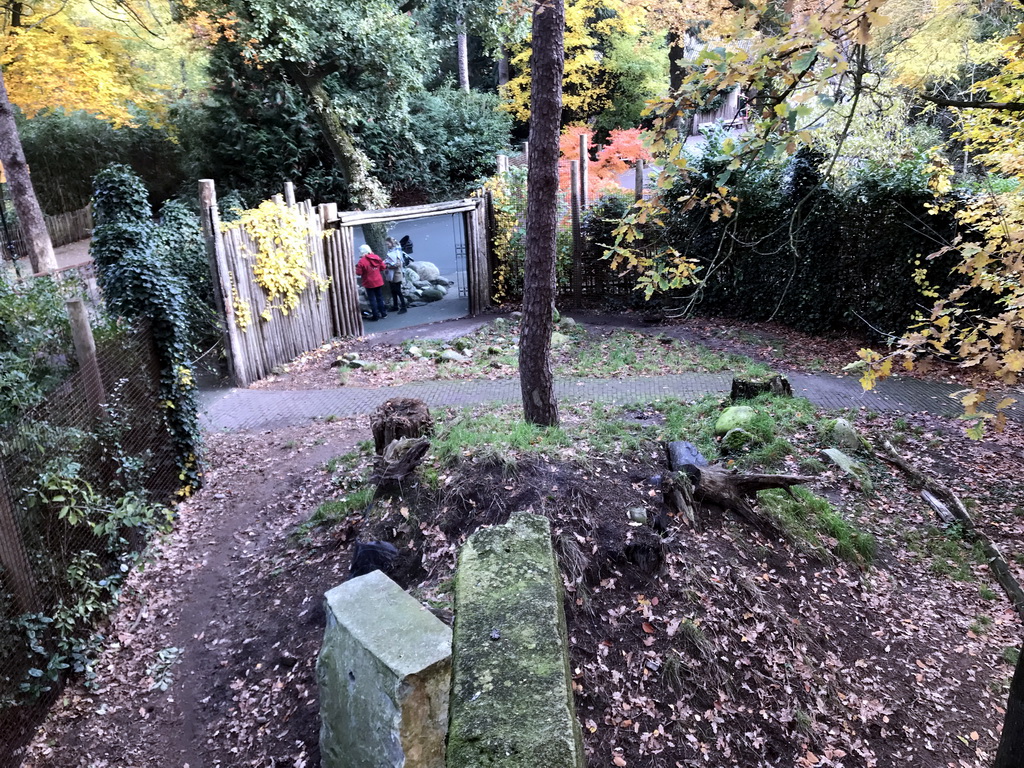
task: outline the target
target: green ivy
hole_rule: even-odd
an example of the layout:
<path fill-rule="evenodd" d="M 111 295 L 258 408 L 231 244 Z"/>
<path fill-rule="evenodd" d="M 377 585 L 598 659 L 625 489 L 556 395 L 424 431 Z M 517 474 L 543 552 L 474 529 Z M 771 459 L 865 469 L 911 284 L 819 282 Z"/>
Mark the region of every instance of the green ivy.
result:
<path fill-rule="evenodd" d="M 180 495 L 189 495 L 201 485 L 200 457 L 201 445 L 195 384 L 190 363 L 195 350 L 190 333 L 189 299 L 191 292 L 185 276 L 175 271 L 161 243 L 174 242 L 170 235 L 160 235 L 153 221 L 145 189 L 137 176 L 126 166 L 115 165 L 101 171 L 94 180 L 94 218 L 96 226 L 91 249 L 108 309 L 113 313 L 129 319 L 147 321 L 155 343 L 160 369 L 159 395 L 165 420 L 173 441 L 179 473 Z"/>

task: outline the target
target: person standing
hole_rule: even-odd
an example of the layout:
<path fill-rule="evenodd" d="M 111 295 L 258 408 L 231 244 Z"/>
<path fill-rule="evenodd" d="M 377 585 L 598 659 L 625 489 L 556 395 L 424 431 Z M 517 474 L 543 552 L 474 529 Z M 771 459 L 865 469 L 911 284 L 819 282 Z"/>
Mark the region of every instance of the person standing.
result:
<path fill-rule="evenodd" d="M 392 298 L 392 310 L 402 314 L 408 312 L 408 303 L 402 289 L 404 278 L 404 253 L 398 242 L 389 236 L 387 242 L 388 250 L 384 260 L 386 268 L 385 279 L 389 282 Z"/>
<path fill-rule="evenodd" d="M 364 244 L 360 246 L 361 257 L 356 265 L 356 273 L 366 291 L 372 315 L 368 320 L 376 321 L 387 316 L 383 295 L 383 290 L 385 265 L 382 259 L 377 255 L 373 253 L 369 245 Z"/>

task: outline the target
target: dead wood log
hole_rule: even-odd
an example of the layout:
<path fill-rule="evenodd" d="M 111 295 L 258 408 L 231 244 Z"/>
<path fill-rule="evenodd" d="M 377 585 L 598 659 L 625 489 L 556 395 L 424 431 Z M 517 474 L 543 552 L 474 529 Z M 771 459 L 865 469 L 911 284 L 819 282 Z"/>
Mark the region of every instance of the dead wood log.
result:
<path fill-rule="evenodd" d="M 750 524 L 771 534 L 776 534 L 780 531 L 774 522 L 755 510 L 750 500 L 755 498 L 758 491 L 770 489 L 781 489 L 792 495 L 791 486 L 807 483 L 814 478 L 795 475 L 780 475 L 753 473 L 743 474 L 734 469 L 730 470 L 717 465 L 701 466 L 686 464 L 681 467 L 679 472 L 665 474 L 662 480 L 662 493 L 667 505 L 680 514 L 692 525 L 695 521 L 695 504 L 717 506 L 734 512 Z"/>
<path fill-rule="evenodd" d="M 776 374 L 770 377 L 734 377 L 732 381 L 731 397 L 732 401 L 754 398 L 761 394 L 769 393 L 781 396 L 792 397 L 792 389 L 790 384 L 784 376 Z"/>
<path fill-rule="evenodd" d="M 430 439 L 423 437 L 403 438 L 390 442 L 385 449 L 383 455 L 375 458 L 375 469 L 370 481 L 380 486 L 400 483 L 407 477 L 414 472 L 423 459 L 430 445 Z"/>
<path fill-rule="evenodd" d="M 1020 617 L 1024 620 L 1024 591 L 1013 575 L 998 549 L 988 536 L 977 528 L 965 505 L 953 491 L 938 480 L 914 466 L 897 452 L 889 441 L 883 441 L 881 453 L 882 457 L 902 470 L 922 486 L 927 491 L 934 495 L 962 528 L 964 537 L 970 541 L 981 545 L 991 571 Z"/>
<path fill-rule="evenodd" d="M 386 447 L 393 441 L 403 438 L 416 438 L 433 433 L 433 423 L 427 406 L 422 400 L 411 398 L 391 398 L 383 403 L 371 414 L 370 421 L 375 443 L 375 452 L 379 455 L 383 455 Z"/>

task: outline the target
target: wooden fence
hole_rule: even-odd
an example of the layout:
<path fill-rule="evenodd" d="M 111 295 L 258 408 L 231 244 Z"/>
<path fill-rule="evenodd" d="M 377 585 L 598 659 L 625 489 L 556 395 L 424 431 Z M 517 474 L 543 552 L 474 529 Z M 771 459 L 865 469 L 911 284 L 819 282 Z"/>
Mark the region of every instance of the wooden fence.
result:
<path fill-rule="evenodd" d="M 93 226 L 91 207 L 87 206 L 82 209 L 52 216 L 44 214 L 44 219 L 53 247 L 55 248 L 91 237 Z M 7 221 L 8 258 L 29 258 L 25 235 L 20 224 L 10 216 Z M 0 234 L 5 234 L 1 228 Z"/>
<path fill-rule="evenodd" d="M 272 373 L 275 368 L 322 344 L 336 335 L 338 328 L 357 334 L 361 331 L 361 319 L 357 330 L 346 327 L 351 317 L 339 318 L 337 289 L 331 290 L 332 284 L 341 283 L 341 292 L 348 293 L 351 305 L 357 307 L 354 276 L 350 270 L 340 269 L 339 245 L 335 235 L 324 238 L 324 225 L 328 212 L 322 205 L 318 210 L 309 202 L 295 203 L 290 188 L 287 202 L 279 196 L 274 199 L 283 211 L 287 208 L 298 214 L 305 244 L 301 267 L 308 279 L 294 307 L 284 310 L 279 299 L 270 301 L 265 290 L 256 282 L 253 269 L 259 246 L 242 226 L 220 225 L 213 185 L 210 181 L 201 191 L 204 212 L 203 223 L 215 283 L 218 309 L 225 320 L 224 334 L 230 373 L 237 386 L 245 386 Z"/>

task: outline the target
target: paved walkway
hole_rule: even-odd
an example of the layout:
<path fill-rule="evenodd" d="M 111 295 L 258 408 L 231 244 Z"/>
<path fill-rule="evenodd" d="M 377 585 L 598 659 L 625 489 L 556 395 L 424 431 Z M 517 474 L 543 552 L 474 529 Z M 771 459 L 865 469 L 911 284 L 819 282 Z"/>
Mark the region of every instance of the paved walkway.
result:
<path fill-rule="evenodd" d="M 207 430 L 224 431 L 263 430 L 306 424 L 311 420 L 367 414 L 387 399 L 399 396 L 420 398 L 432 407 L 515 402 L 521 398 L 518 378 L 503 380 L 470 380 L 421 382 L 375 389 L 348 387 L 326 390 L 268 390 L 226 389 L 201 391 L 202 426 Z M 959 387 L 913 379 L 890 379 L 879 383 L 874 391 L 864 392 L 857 378 L 818 374 L 789 373 L 788 377 L 796 395 L 805 397 L 817 406 L 830 409 L 859 408 L 881 412 L 923 412 L 951 416 L 963 413 L 959 401 L 948 396 Z M 686 373 L 660 376 L 604 379 L 588 378 L 556 380 L 556 394 L 561 402 L 598 401 L 623 404 L 666 397 L 693 400 L 710 393 L 727 393 L 731 386 L 731 374 Z M 1018 402 L 1008 415 L 1015 420 L 1024 422 L 1024 407 Z"/>

